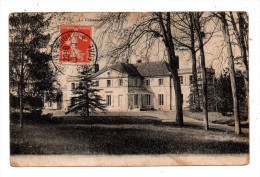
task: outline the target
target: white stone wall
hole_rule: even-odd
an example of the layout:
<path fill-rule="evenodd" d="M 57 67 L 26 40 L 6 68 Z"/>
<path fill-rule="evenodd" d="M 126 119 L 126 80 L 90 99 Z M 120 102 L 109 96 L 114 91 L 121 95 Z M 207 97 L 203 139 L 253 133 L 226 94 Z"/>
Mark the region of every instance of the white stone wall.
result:
<path fill-rule="evenodd" d="M 158 110 L 162 110 L 167 111 L 175 109 L 175 93 L 174 89 L 173 80 L 168 76 L 146 77 L 143 79 L 139 77 L 130 77 L 129 78 L 127 74 L 123 74 L 117 71 L 113 70 L 109 70 L 96 77 L 93 81 L 98 81 L 99 83 L 98 89 L 101 89 L 98 93 L 104 100 L 104 105 L 106 102 L 107 95 L 111 95 L 111 105 L 107 106 L 107 111 L 129 111 L 129 106 L 133 101 L 132 95 L 128 95 L 130 90 L 144 88 L 151 92 L 150 103 L 151 101 L 151 106 Z M 78 83 L 77 81 L 69 80 L 67 79 L 65 83 L 64 79 L 61 85 L 63 95 L 62 98 L 62 110 L 67 111 L 68 107 L 70 104 L 70 99 L 73 95 L 71 85 L 71 83 Z M 182 91 L 183 97 L 183 108 L 188 107 L 188 100 L 190 92 L 190 71 L 185 73 L 181 73 L 178 75 L 183 77 L 183 84 L 181 84 Z M 53 103 L 52 108 L 48 107 L 48 103 L 45 103 L 44 105 L 46 109 L 57 109 L 57 103 Z M 164 100 L 163 105 L 159 105 L 159 100 L 158 95 L 162 93 Z M 111 80 L 111 86 L 107 88 L 107 80 Z M 148 87 L 145 83 L 148 78 L 150 80 L 150 84 Z M 159 86 L 159 79 L 163 79 L 163 84 Z M 122 85 L 118 84 L 120 79 L 122 79 Z M 145 98 L 144 93 L 143 98 L 143 102 L 146 102 Z M 141 95 L 138 99 L 141 104 Z M 137 85 L 135 81 L 135 80 L 137 80 Z"/>
<path fill-rule="evenodd" d="M 160 77 L 148 77 L 144 78 L 144 88 L 145 88 L 149 91 L 153 93 L 152 99 L 153 103 L 155 109 L 164 110 L 170 110 L 170 77 L 168 76 L 164 76 Z M 161 94 L 163 95 L 163 105 L 159 105 L 159 100 L 158 95 Z M 146 80 L 150 79 L 150 84 L 148 87 L 146 84 Z M 159 85 L 159 79 L 163 79 L 163 84 L 161 85 Z"/>
<path fill-rule="evenodd" d="M 113 70 L 109 70 L 105 72 L 96 77 L 93 81 L 97 81 L 99 82 L 99 86 L 97 88 L 101 90 L 97 93 L 103 98 L 104 102 L 102 103 L 106 104 L 106 101 L 107 95 L 111 95 L 111 105 L 107 106 L 106 109 L 110 111 L 127 111 L 128 109 L 128 80 L 127 75 Z M 111 82 L 111 86 L 109 87 L 107 87 L 107 80 L 110 80 Z M 119 80 L 122 79 L 122 85 L 119 84 Z"/>

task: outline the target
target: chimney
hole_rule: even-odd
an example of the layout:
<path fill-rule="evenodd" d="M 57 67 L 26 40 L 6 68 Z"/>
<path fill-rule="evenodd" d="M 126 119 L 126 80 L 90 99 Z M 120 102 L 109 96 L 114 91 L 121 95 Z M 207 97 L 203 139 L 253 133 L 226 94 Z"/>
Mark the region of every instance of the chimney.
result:
<path fill-rule="evenodd" d="M 99 64 L 95 64 L 95 73 L 99 71 Z"/>
<path fill-rule="evenodd" d="M 143 60 L 139 59 L 138 58 L 137 63 L 142 63 L 142 61 Z"/>
<path fill-rule="evenodd" d="M 94 64 L 93 72 L 95 73 L 99 71 L 99 64 Z"/>

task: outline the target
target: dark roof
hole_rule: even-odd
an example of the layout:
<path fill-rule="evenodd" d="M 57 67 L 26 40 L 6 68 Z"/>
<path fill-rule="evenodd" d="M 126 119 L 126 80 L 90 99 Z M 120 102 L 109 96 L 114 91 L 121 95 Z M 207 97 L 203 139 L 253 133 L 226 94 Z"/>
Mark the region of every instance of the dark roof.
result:
<path fill-rule="evenodd" d="M 105 72 L 110 69 L 111 69 L 115 70 L 119 72 L 128 74 L 130 76 L 140 76 L 144 77 L 161 76 L 169 76 L 169 72 L 168 65 L 165 61 L 161 61 L 159 62 L 140 63 L 135 64 L 119 63 L 119 62 L 113 65 L 102 68 L 101 70 L 94 74 L 94 78 L 95 77 Z"/>
<path fill-rule="evenodd" d="M 157 62 L 141 63 L 134 64 L 139 73 L 144 77 L 161 76 L 168 76 L 170 75 L 169 64 L 164 61 L 161 61 Z"/>
<path fill-rule="evenodd" d="M 134 64 L 130 64 L 118 62 L 116 64 L 109 66 L 107 66 L 103 68 L 99 71 L 93 75 L 95 77 L 105 72 L 110 69 L 111 69 L 115 70 L 119 72 L 128 74 L 130 76 L 149 77 L 164 76 L 170 76 L 169 64 L 165 61 L 159 61 L 155 62 L 139 63 Z M 178 73 L 181 74 L 189 73 L 190 74 L 192 73 L 192 69 L 190 68 L 185 68 L 183 69 L 178 69 Z M 208 68 L 206 68 L 208 73 L 210 73 L 214 74 L 214 69 Z M 201 68 L 198 68 L 198 73 L 200 73 L 201 72 Z"/>
<path fill-rule="evenodd" d="M 116 64 L 109 66 L 107 66 L 103 68 L 99 71 L 93 75 L 95 77 L 105 72 L 110 69 L 115 70 L 121 73 L 125 73 L 129 75 L 130 76 L 142 76 L 137 70 L 135 66 L 132 64 L 120 63 L 116 63 Z"/>

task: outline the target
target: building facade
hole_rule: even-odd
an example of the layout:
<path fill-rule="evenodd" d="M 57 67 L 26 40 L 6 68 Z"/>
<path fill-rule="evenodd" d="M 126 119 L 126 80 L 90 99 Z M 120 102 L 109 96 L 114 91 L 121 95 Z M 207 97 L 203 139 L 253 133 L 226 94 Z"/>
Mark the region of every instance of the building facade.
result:
<path fill-rule="evenodd" d="M 98 93 L 103 99 L 108 111 L 131 111 L 152 110 L 150 109 L 167 111 L 175 109 L 175 93 L 173 83 L 173 79 L 170 72 L 168 63 L 164 61 L 159 62 L 139 63 L 134 64 L 120 63 L 105 67 L 97 72 L 93 74 L 93 80 L 96 84 L 94 86 L 100 90 Z M 45 109 L 57 109 L 66 111 L 70 103 L 73 89 L 76 88 L 79 83 L 75 77 L 67 77 L 67 84 L 62 88 L 57 100 L 52 103 L 48 102 L 45 103 Z M 178 72 L 180 79 L 183 101 L 183 108 L 190 106 L 188 101 L 191 92 L 192 76 L 192 71 L 190 67 L 186 69 L 179 69 Z M 200 87 L 201 70 L 198 68 L 198 82 Z"/>

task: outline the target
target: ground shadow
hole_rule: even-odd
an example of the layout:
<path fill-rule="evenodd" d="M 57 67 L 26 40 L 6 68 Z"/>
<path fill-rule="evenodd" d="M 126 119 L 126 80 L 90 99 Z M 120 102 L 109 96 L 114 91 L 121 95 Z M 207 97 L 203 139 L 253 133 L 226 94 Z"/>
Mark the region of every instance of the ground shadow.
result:
<path fill-rule="evenodd" d="M 25 121 L 24 129 L 19 129 L 16 122 L 11 123 L 11 154 L 44 154 L 48 155 L 53 154 L 87 154 L 91 155 L 100 154 L 111 154 L 115 155 L 134 154 L 165 154 L 169 153 L 176 154 L 183 154 L 187 153 L 196 154 L 221 154 L 248 153 L 249 149 L 248 141 L 244 139 L 240 140 L 238 136 L 230 132 L 224 132 L 217 129 L 211 129 L 208 131 L 203 130 L 200 126 L 188 124 L 181 127 L 172 123 L 167 125 L 149 120 L 147 124 L 144 120 L 131 120 L 123 118 L 115 118 L 108 120 L 100 118 L 98 120 L 86 121 L 85 118 L 83 124 L 80 119 L 76 120 L 61 120 L 57 121 L 57 119 L 36 121 L 29 119 Z"/>

